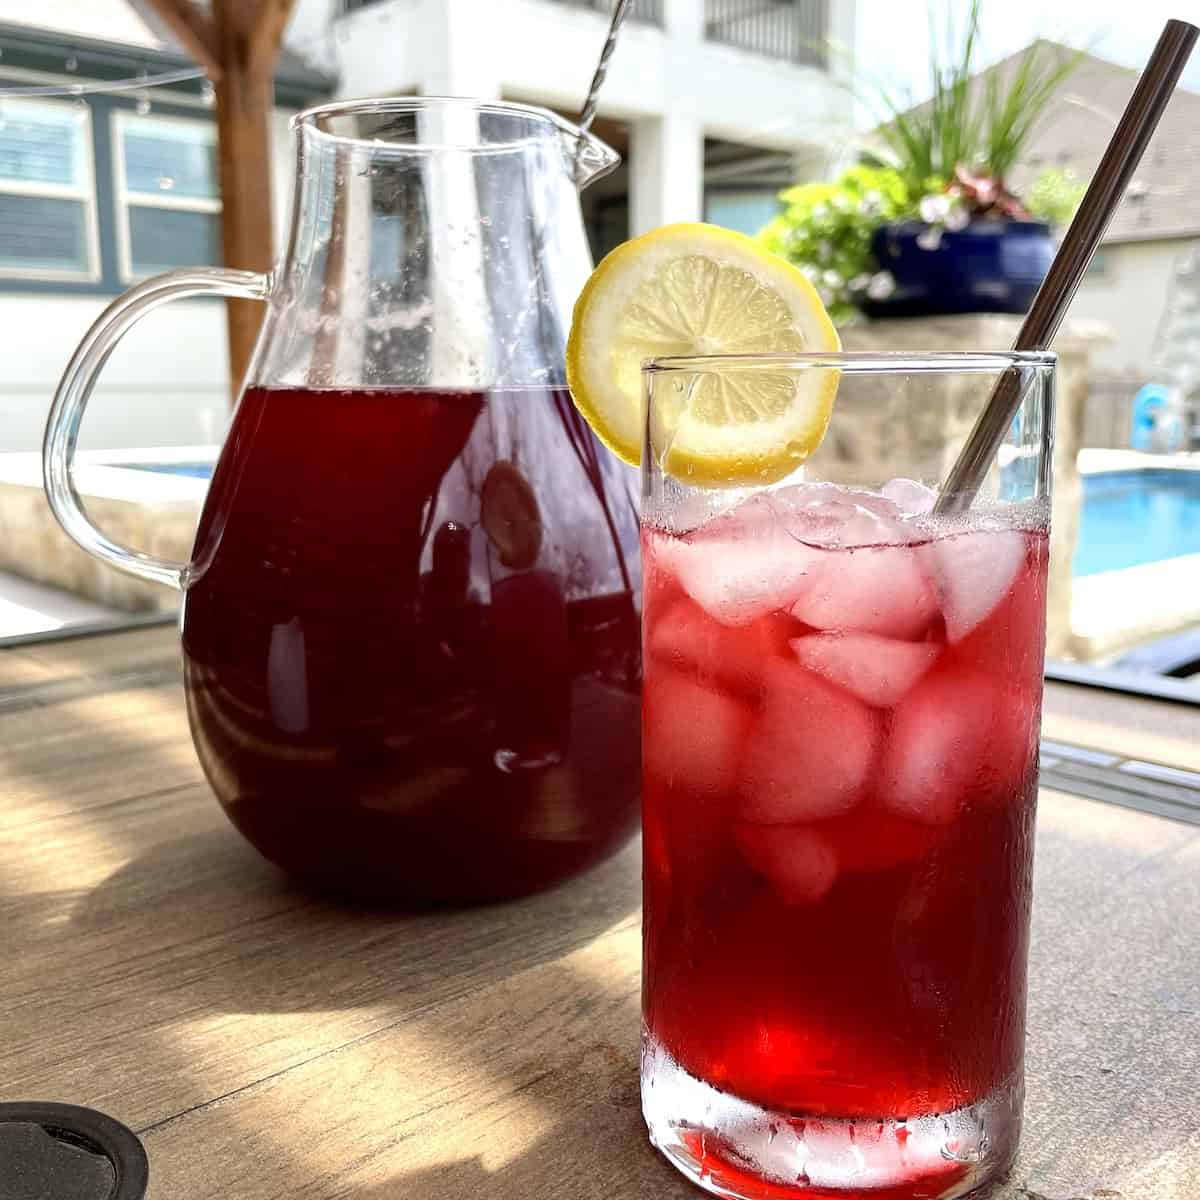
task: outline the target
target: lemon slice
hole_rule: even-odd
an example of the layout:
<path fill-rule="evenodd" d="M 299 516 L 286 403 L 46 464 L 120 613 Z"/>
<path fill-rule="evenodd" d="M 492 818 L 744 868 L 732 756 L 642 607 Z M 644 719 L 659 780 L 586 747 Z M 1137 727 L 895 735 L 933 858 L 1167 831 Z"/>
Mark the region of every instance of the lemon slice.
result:
<path fill-rule="evenodd" d="M 799 270 L 741 234 L 704 223 L 667 225 L 623 244 L 603 259 L 586 284 L 575 307 L 566 356 L 567 379 L 575 403 L 603 442 L 627 463 L 639 463 L 643 434 L 641 363 L 648 358 L 672 355 L 789 354 L 840 350 L 839 338 L 812 284 Z M 656 399 L 655 445 L 662 449 L 662 466 L 673 475 L 702 486 L 766 483 L 785 477 L 815 451 L 825 434 L 837 386 L 836 370 L 774 370 L 767 364 L 741 369 L 680 376 L 679 384 L 662 390 L 666 400 Z"/>

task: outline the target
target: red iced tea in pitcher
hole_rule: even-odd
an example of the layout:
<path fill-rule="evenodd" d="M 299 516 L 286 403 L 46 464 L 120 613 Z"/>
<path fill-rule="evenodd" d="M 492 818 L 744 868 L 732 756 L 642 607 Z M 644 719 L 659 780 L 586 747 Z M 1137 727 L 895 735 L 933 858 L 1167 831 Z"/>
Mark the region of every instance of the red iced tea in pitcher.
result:
<path fill-rule="evenodd" d="M 249 388 L 242 399 L 204 509 L 185 606 L 183 639 L 188 705 L 197 750 L 214 789 L 234 824 L 269 858 L 307 880 L 345 893 L 403 901 L 471 900 L 519 894 L 580 870 L 629 837 L 637 823 L 639 668 L 637 526 L 626 473 L 601 452 L 562 389 L 514 389 L 489 392 Z"/>

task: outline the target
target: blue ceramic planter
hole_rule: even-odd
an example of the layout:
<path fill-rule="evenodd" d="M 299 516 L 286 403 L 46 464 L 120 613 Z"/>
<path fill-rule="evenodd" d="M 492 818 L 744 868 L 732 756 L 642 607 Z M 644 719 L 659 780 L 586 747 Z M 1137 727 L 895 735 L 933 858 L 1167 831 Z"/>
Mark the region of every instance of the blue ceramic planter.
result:
<path fill-rule="evenodd" d="M 937 248 L 925 250 L 916 243 L 925 226 L 919 221 L 888 223 L 876 231 L 871 248 L 881 268 L 891 273 L 897 287 L 886 300 L 863 299 L 861 308 L 870 317 L 937 315 L 978 312 L 1023 314 L 1029 307 L 1054 257 L 1050 228 L 1042 222 L 979 220 L 958 231 L 945 231 Z"/>

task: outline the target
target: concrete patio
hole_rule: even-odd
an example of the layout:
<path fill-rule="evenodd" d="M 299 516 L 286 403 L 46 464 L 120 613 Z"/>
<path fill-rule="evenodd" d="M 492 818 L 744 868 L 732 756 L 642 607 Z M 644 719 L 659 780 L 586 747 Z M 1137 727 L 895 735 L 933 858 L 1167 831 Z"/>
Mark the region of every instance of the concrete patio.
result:
<path fill-rule="evenodd" d="M 80 598 L 60 589 L 35 583 L 0 571 L 0 640 L 12 637 L 53 632 L 66 626 L 114 621 L 125 616 L 121 611 Z"/>

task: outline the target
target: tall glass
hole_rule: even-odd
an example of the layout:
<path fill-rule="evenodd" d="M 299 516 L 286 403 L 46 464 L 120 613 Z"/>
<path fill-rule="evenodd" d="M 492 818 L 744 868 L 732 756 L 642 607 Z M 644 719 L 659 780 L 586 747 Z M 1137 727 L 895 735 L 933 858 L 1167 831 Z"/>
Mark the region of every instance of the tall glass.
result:
<path fill-rule="evenodd" d="M 689 1177 L 718 1196 L 857 1195 L 949 1198 L 963 1195 L 1005 1170 L 1015 1152 L 1020 1124 L 1028 925 L 1044 644 L 1054 357 L 1046 354 L 845 355 L 663 358 L 646 366 L 647 428 L 643 473 L 644 655 L 644 994 L 643 1109 L 653 1142 Z M 830 427 L 818 452 L 788 478 L 759 486 L 697 487 L 666 474 L 669 417 L 685 397 L 712 406 L 749 393 L 783 395 L 824 385 L 838 388 Z M 1000 373 L 1017 372 L 1025 399 L 976 501 L 961 517 L 933 517 L 933 494 Z"/>

